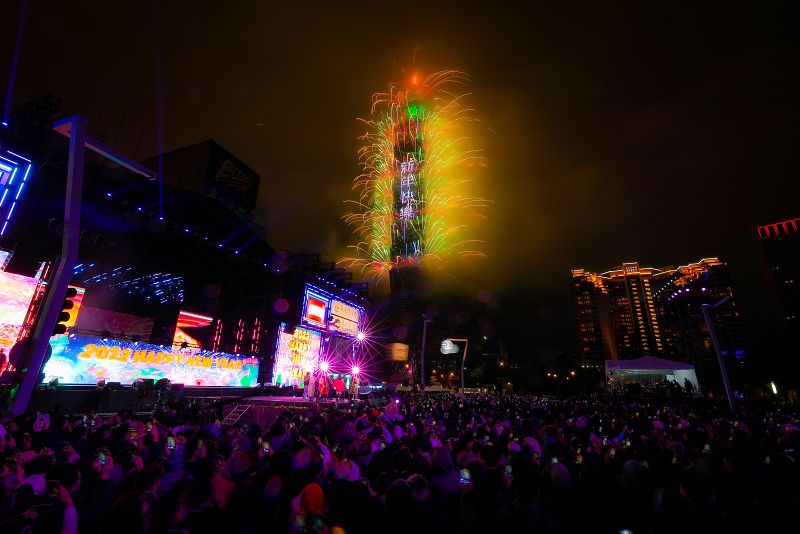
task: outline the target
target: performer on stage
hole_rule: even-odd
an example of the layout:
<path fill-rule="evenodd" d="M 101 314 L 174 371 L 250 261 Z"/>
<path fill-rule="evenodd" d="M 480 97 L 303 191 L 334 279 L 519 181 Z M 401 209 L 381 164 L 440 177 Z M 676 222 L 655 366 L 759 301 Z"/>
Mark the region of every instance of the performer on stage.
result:
<path fill-rule="evenodd" d="M 316 400 L 317 388 L 316 390 L 317 382 L 317 378 L 316 371 L 315 371 L 309 375 L 308 396 L 310 400 Z"/>
<path fill-rule="evenodd" d="M 352 400 L 358 400 L 359 395 L 360 381 L 359 376 L 356 372 L 351 375 L 350 388 L 349 393 L 350 393 Z"/>

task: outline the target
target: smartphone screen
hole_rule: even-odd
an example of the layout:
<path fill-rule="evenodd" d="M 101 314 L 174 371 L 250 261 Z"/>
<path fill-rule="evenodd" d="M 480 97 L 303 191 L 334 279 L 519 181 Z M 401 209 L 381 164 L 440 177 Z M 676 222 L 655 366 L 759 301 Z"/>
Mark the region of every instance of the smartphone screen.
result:
<path fill-rule="evenodd" d="M 513 469 L 511 465 L 506 465 L 504 469 L 504 473 L 506 477 L 510 478 L 512 477 Z"/>
<path fill-rule="evenodd" d="M 101 465 L 105 465 L 107 458 L 105 452 L 101 452 L 103 451 L 97 453 L 98 460 L 100 464 Z"/>
<path fill-rule="evenodd" d="M 168 449 L 173 450 L 175 449 L 175 439 L 173 436 L 169 436 L 168 438 L 167 436 L 167 445 Z"/>
<path fill-rule="evenodd" d="M 467 469 L 461 469 L 459 473 L 460 483 L 464 485 L 466 485 L 470 483 L 471 479 L 471 474 L 469 470 Z"/>

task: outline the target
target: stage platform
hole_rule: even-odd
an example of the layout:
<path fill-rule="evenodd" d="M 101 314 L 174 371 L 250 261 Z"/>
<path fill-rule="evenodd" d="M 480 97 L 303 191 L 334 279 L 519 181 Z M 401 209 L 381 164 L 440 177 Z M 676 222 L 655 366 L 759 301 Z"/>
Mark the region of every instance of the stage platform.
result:
<path fill-rule="evenodd" d="M 256 424 L 263 429 L 269 428 L 279 416 L 287 411 L 296 412 L 310 409 L 323 408 L 327 410 L 346 409 L 356 404 L 367 402 L 366 400 L 359 400 L 353 401 L 349 398 L 337 401 L 327 400 L 312 401 L 298 396 L 253 396 L 239 400 L 236 405 L 249 407 L 247 411 L 237 424 L 247 423 L 251 425 Z"/>

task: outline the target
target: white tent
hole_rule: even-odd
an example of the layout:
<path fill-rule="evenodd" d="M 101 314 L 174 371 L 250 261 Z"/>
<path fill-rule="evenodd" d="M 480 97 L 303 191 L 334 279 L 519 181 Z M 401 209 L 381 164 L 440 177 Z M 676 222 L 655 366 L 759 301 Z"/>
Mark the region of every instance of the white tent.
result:
<path fill-rule="evenodd" d="M 627 360 L 605 360 L 606 376 L 609 382 L 614 381 L 622 383 L 643 383 L 666 380 L 675 381 L 682 386 L 687 378 L 692 385 L 695 392 L 700 392 L 694 365 L 688 363 L 669 360 L 652 356 L 645 356 L 637 359 Z"/>

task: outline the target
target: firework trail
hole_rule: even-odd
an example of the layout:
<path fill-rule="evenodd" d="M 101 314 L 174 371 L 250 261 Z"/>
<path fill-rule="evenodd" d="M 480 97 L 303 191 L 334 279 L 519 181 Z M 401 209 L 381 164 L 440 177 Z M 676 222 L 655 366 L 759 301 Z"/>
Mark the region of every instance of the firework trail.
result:
<path fill-rule="evenodd" d="M 459 223 L 465 214 L 478 215 L 488 202 L 468 194 L 468 171 L 471 166 L 482 163 L 480 151 L 469 148 L 469 138 L 463 133 L 470 122 L 472 110 L 465 106 L 467 75 L 458 71 L 447 70 L 432 74 L 423 80 L 414 75 L 406 89 L 393 83 L 388 92 L 373 94 L 370 118 L 361 120 L 368 130 L 360 137 L 359 160 L 363 172 L 355 178 L 353 189 L 358 198 L 349 201 L 355 210 L 344 217 L 352 228 L 357 242 L 351 246 L 356 255 L 343 261 L 349 268 L 358 269 L 369 278 L 381 280 L 393 269 L 409 265 L 440 268 L 453 256 L 482 255 L 478 241 L 465 238 L 469 225 Z"/>

